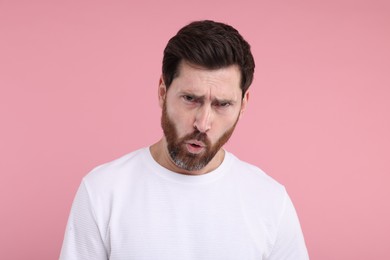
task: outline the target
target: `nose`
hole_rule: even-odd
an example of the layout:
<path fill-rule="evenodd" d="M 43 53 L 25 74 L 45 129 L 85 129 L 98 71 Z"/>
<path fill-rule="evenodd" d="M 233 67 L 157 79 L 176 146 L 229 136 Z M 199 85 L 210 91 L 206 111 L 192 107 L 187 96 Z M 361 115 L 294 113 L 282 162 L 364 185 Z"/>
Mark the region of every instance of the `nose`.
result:
<path fill-rule="evenodd" d="M 205 105 L 201 107 L 200 107 L 197 112 L 195 118 L 194 126 L 199 132 L 206 133 L 211 127 L 211 108 L 210 108 Z"/>

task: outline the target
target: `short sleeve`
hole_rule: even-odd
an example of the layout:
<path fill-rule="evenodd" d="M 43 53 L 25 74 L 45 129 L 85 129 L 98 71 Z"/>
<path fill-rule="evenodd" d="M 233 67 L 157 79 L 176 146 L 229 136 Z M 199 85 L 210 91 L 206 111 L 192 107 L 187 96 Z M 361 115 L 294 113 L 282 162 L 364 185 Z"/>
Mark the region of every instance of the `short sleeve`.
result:
<path fill-rule="evenodd" d="M 94 214 L 87 189 L 83 180 L 80 186 L 73 202 L 65 233 L 65 235 L 60 256 L 60 260 L 83 260 L 87 259 L 102 260 L 107 260 L 108 258 L 106 250 Z"/>
<path fill-rule="evenodd" d="M 309 258 L 301 228 L 297 214 L 290 198 L 286 192 L 284 204 L 284 208 L 279 222 L 277 234 L 276 238 L 275 243 L 270 254 L 266 259 L 269 260 L 308 260 Z"/>

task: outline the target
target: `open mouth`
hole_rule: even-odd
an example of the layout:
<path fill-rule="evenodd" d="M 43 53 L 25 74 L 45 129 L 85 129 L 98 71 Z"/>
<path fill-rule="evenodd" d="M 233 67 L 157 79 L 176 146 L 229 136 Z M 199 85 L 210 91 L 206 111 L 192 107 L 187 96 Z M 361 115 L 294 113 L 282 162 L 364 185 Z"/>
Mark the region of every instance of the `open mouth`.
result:
<path fill-rule="evenodd" d="M 193 141 L 190 141 L 186 143 L 188 151 L 192 153 L 198 154 L 199 153 L 203 152 L 205 147 L 205 145 L 201 142 L 196 141 L 192 140 Z"/>

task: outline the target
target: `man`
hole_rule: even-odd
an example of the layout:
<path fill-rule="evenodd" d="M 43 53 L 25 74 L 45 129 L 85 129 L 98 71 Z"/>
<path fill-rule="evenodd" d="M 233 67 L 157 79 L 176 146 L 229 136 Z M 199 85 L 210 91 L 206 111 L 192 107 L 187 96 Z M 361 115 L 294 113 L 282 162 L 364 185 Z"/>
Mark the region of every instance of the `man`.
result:
<path fill-rule="evenodd" d="M 248 102 L 248 89 L 253 80 L 254 64 L 249 45 L 235 29 L 228 25 L 211 21 L 198 21 L 185 26 L 168 43 L 164 53 L 162 74 L 158 89 L 159 103 L 162 109 L 161 123 L 164 134 L 161 140 L 151 146 L 131 153 L 95 169 L 83 179 L 71 210 L 60 259 L 106 259 L 197 260 L 207 259 L 211 260 L 288 259 L 295 260 L 308 259 L 307 253 L 299 222 L 293 206 L 283 186 L 279 184 L 257 168 L 242 161 L 221 148 L 229 139 Z"/>

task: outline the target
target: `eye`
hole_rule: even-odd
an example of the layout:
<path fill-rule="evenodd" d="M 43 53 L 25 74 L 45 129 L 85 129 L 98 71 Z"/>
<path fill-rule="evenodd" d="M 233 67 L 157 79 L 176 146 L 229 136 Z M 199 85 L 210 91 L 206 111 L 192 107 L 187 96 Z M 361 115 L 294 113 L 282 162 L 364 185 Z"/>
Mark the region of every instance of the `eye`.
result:
<path fill-rule="evenodd" d="M 196 99 L 192 96 L 188 95 L 183 95 L 182 97 L 185 101 L 190 102 L 194 102 L 195 100 Z"/>
<path fill-rule="evenodd" d="M 226 108 L 230 106 L 232 104 L 229 102 L 218 102 L 217 101 L 216 106 L 222 108 Z"/>

